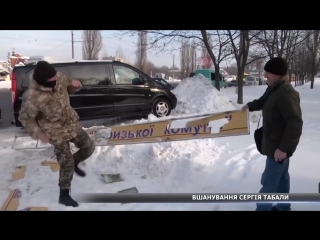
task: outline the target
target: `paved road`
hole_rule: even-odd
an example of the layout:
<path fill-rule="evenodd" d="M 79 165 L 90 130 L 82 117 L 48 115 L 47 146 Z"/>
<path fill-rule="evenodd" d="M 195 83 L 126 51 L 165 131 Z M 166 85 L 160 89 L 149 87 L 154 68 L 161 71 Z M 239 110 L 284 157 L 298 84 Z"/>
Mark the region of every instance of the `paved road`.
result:
<path fill-rule="evenodd" d="M 0 102 L 1 114 L 0 125 L 0 129 L 8 128 L 12 126 L 11 123 L 11 122 L 13 119 L 12 97 L 11 93 L 9 89 L 0 89 Z"/>

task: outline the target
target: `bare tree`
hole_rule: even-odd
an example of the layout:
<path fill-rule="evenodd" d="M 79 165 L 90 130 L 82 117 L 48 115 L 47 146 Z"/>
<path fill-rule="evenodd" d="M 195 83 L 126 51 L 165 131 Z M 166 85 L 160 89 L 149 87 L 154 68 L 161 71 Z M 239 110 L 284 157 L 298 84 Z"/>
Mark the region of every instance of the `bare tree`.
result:
<path fill-rule="evenodd" d="M 240 33 L 240 39 L 234 39 L 230 34 L 235 31 L 228 30 L 229 36 L 234 52 L 238 70 L 237 78 L 238 84 L 238 103 L 241 104 L 243 103 L 243 84 L 244 72 L 248 64 L 255 62 L 259 70 L 260 76 L 262 72 L 261 70 L 263 64 L 267 57 L 272 58 L 276 56 L 285 58 L 288 62 L 290 67 L 290 61 L 294 53 L 296 47 L 303 42 L 301 30 L 235 30 Z M 234 40 L 239 40 L 239 45 L 238 43 Z"/>
<path fill-rule="evenodd" d="M 195 47 L 203 45 L 205 46 L 208 54 L 212 60 L 213 63 L 216 63 L 215 68 L 216 70 L 217 65 L 226 60 L 228 56 L 231 56 L 231 51 L 227 51 L 228 47 L 230 50 L 230 48 L 226 42 L 228 42 L 227 34 L 223 31 L 199 30 L 148 30 L 149 40 L 148 49 L 163 53 L 165 51 L 171 52 L 175 50 L 181 50 L 181 43 L 183 39 L 187 39 L 189 42 L 194 40 Z M 141 30 L 134 30 L 130 31 L 123 31 L 119 36 L 130 35 L 141 32 Z M 218 70 L 216 80 L 216 88 L 220 90 L 220 75 Z M 212 59 L 214 55 L 216 58 Z M 205 33 L 205 35 L 202 34 Z M 207 44 L 204 43 L 207 42 Z"/>
<path fill-rule="evenodd" d="M 222 61 L 223 61 L 232 54 L 232 49 L 230 45 L 231 41 L 227 34 L 223 31 L 219 30 L 215 30 L 215 43 L 213 43 L 212 39 L 211 41 L 208 35 L 207 30 L 201 30 L 201 33 L 203 41 L 207 49 L 209 55 L 212 61 L 215 68 L 215 86 L 219 91 L 220 89 L 220 65 Z M 232 37 L 234 37 L 234 34 L 231 34 Z M 210 40 L 211 42 L 212 45 L 210 45 Z"/>
<path fill-rule="evenodd" d="M 191 56 L 190 65 L 190 71 L 193 72 L 196 70 L 196 60 L 197 56 L 196 54 L 197 52 L 196 47 L 196 43 L 194 38 L 193 40 L 190 47 L 190 58 Z"/>
<path fill-rule="evenodd" d="M 246 66 L 250 48 L 250 43 L 251 39 L 249 36 L 249 30 L 237 30 L 233 31 L 231 30 L 227 30 L 229 35 L 229 37 L 233 50 L 234 56 L 236 60 L 238 72 L 237 73 L 238 96 L 237 103 L 239 104 L 243 104 L 243 81 L 245 69 Z M 240 37 L 239 42 L 237 45 L 236 40 L 238 39 L 238 35 Z"/>
<path fill-rule="evenodd" d="M 181 75 L 181 79 L 185 79 L 186 77 L 190 75 L 191 72 L 195 71 L 196 65 L 196 48 L 195 41 L 190 41 L 187 39 L 182 39 L 180 53 L 180 65 Z"/>
<path fill-rule="evenodd" d="M 181 44 L 180 55 L 180 67 L 181 75 L 181 79 L 184 79 L 186 74 L 187 57 L 186 56 L 188 49 L 187 40 L 184 39 Z"/>
<path fill-rule="evenodd" d="M 125 62 L 126 60 L 125 56 L 124 55 L 122 48 L 119 46 L 116 51 L 115 57 L 119 60 L 121 60 Z"/>
<path fill-rule="evenodd" d="M 307 53 L 307 48 L 305 44 L 307 39 L 312 35 L 315 30 L 310 31 L 302 30 L 256 30 L 254 31 L 250 31 L 250 35 L 255 35 L 252 40 L 251 46 L 250 50 L 251 54 L 258 55 L 262 58 L 266 58 L 281 57 L 287 60 L 288 66 L 288 79 L 291 81 L 293 78 L 293 73 L 295 78 L 296 84 L 303 84 L 307 75 L 311 71 L 307 70 L 310 67 L 304 64 L 309 61 L 310 61 L 310 57 Z"/>
<path fill-rule="evenodd" d="M 258 53 L 262 58 L 266 57 L 268 58 L 281 57 L 287 60 L 289 68 L 288 71 L 289 78 L 290 80 L 293 72 L 292 65 L 292 59 L 296 52 L 295 51 L 297 47 L 305 42 L 308 37 L 312 32 L 304 30 L 255 30 L 250 33 L 255 35 L 252 41 L 252 46 L 250 52 Z"/>
<path fill-rule="evenodd" d="M 101 59 L 104 60 L 110 59 L 109 58 L 108 53 L 107 53 L 105 49 L 104 48 L 101 55 Z"/>
<path fill-rule="evenodd" d="M 307 49 L 309 50 L 311 59 L 310 80 L 311 80 L 310 89 L 313 89 L 314 85 L 314 81 L 315 75 L 316 75 L 319 68 L 320 60 L 320 59 L 318 56 L 319 52 L 320 30 L 314 30 L 312 34 L 308 35 L 307 42 L 306 40 Z"/>
<path fill-rule="evenodd" d="M 186 60 L 185 73 L 185 77 L 184 77 L 185 79 L 188 75 L 189 77 L 189 75 L 191 71 L 191 63 L 192 59 L 191 52 L 191 42 L 188 42 L 185 50 L 186 51 L 185 56 Z"/>
<path fill-rule="evenodd" d="M 305 41 L 304 43 L 298 46 L 295 51 L 291 61 L 291 67 L 295 76 L 295 86 L 303 85 L 305 82 L 309 68 L 310 64 L 310 52 L 309 52 Z"/>
<path fill-rule="evenodd" d="M 255 49 L 256 53 L 260 53 L 261 56 L 265 56 L 271 58 L 277 57 L 281 57 L 285 59 L 289 59 L 292 54 L 293 50 L 296 45 L 300 43 L 298 40 L 301 40 L 301 36 L 303 36 L 304 32 L 303 30 L 250 30 L 250 37 L 253 36 L 251 43 L 251 50 Z"/>
<path fill-rule="evenodd" d="M 139 31 L 138 34 L 137 50 L 136 53 L 137 66 L 141 71 L 145 71 L 147 60 L 148 39 L 148 32 L 146 31 Z"/>
<path fill-rule="evenodd" d="M 84 29 L 82 39 L 83 37 L 82 48 L 82 53 L 83 59 L 88 60 L 97 60 L 99 57 L 99 53 L 103 46 L 102 36 L 101 34 L 101 30 L 85 30 Z"/>
<path fill-rule="evenodd" d="M 229 39 L 224 31 L 217 30 L 213 31 L 209 30 L 183 30 L 163 31 L 152 30 L 148 31 L 150 35 L 149 44 L 149 48 L 154 49 L 161 52 L 166 51 L 171 51 L 181 49 L 181 43 L 187 39 L 189 43 L 193 40 L 195 40 L 195 45 L 200 46 L 204 44 L 209 55 L 215 67 L 215 87 L 220 91 L 220 63 L 232 54 L 229 43 Z M 212 38 L 212 44 L 210 41 Z"/>
<path fill-rule="evenodd" d="M 148 49 L 154 50 L 157 52 L 162 52 L 166 51 L 170 52 L 181 49 L 181 43 L 183 39 L 187 39 L 189 42 L 195 39 L 195 45 L 200 47 L 204 44 L 212 61 L 215 66 L 216 75 L 215 86 L 220 91 L 220 69 L 219 64 L 223 61 L 227 59 L 231 54 L 230 45 L 228 45 L 229 39 L 226 32 L 219 30 L 213 30 L 215 31 L 207 30 L 148 30 L 149 38 Z M 130 31 L 123 31 L 119 36 L 130 35 L 142 32 L 142 30 L 134 30 Z M 211 45 L 210 40 L 211 38 L 213 42 Z"/>

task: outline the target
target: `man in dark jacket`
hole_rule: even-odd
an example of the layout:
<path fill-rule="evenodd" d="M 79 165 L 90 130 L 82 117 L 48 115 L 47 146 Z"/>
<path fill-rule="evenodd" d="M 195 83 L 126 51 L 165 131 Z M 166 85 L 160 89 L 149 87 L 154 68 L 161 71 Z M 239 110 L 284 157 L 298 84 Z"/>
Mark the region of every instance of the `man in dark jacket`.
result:
<path fill-rule="evenodd" d="M 284 59 L 278 57 L 272 59 L 267 62 L 264 68 L 268 86 L 267 90 L 260 98 L 249 103 L 242 108 L 243 111 L 247 109 L 250 111 L 258 111 L 262 110 L 263 124 L 262 153 L 267 156 L 266 164 L 261 181 L 262 187 L 259 193 L 289 193 L 290 189 L 289 163 L 289 159 L 295 151 L 299 142 L 302 131 L 303 124 L 299 93 L 295 91 L 290 83 L 284 79 L 287 72 L 287 65 Z M 291 207 L 290 203 L 277 204 L 274 208 L 271 203 L 266 204 L 258 203 L 256 211 L 290 211 Z"/>

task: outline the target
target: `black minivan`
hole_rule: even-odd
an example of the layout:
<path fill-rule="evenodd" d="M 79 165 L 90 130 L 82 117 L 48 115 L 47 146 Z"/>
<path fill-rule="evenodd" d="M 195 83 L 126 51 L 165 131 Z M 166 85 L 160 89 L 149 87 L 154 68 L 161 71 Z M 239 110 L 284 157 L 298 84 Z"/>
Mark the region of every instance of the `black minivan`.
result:
<path fill-rule="evenodd" d="M 97 61 L 87 60 L 82 61 L 62 62 L 51 62 L 57 71 L 65 74 L 73 79 L 80 80 L 83 86 L 81 90 L 75 93 L 70 95 L 70 104 L 77 112 L 81 120 L 88 120 L 102 118 L 117 118 L 138 117 L 145 116 L 151 113 L 158 117 L 168 116 L 177 104 L 177 98 L 171 90 L 154 80 L 144 73 L 128 64 L 116 61 L 108 60 Z M 37 63 L 32 63 L 24 66 L 18 66 L 13 69 L 11 78 L 12 82 L 12 96 L 14 112 L 14 120 L 12 124 L 18 127 L 23 127 L 18 120 L 19 113 L 21 106 L 23 93 L 28 89 L 32 72 Z"/>

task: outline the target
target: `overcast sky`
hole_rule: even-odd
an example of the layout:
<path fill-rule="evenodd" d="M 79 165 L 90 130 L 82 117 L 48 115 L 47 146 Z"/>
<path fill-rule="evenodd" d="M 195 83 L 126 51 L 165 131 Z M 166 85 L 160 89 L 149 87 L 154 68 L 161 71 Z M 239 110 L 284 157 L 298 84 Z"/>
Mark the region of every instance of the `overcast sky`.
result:
<path fill-rule="evenodd" d="M 15 52 L 27 56 L 45 56 L 45 59 L 49 61 L 68 60 L 72 60 L 71 35 L 71 30 L 40 30 L 36 31 L 26 30 L 20 31 L 12 30 L 10 31 L 0 30 L 0 60 L 6 60 L 9 51 L 11 54 L 13 48 L 15 48 Z M 135 56 L 137 37 L 126 37 L 121 40 L 116 36 L 117 32 L 104 30 L 102 32 L 104 48 L 103 48 L 108 55 L 114 56 L 117 49 L 121 48 L 126 58 L 128 58 L 131 63 L 135 62 Z M 167 65 L 168 66 L 172 66 L 173 58 L 172 54 L 168 54 L 159 55 L 148 52 L 148 60 L 155 64 L 157 66 Z M 75 52 L 75 59 L 82 59 L 81 42 L 75 42 L 74 46 Z M 75 41 L 81 41 L 82 31 L 74 31 L 74 37 Z M 175 52 L 175 65 L 180 67 L 179 52 Z"/>

